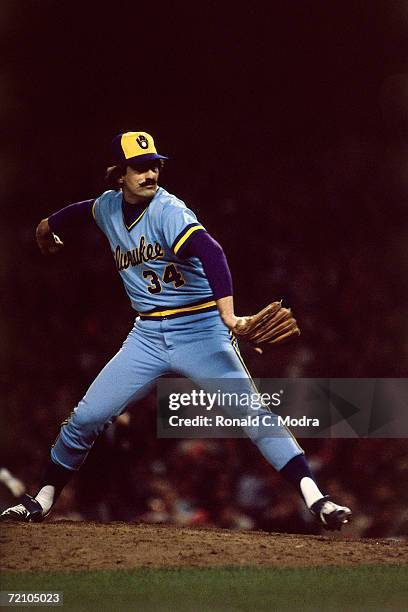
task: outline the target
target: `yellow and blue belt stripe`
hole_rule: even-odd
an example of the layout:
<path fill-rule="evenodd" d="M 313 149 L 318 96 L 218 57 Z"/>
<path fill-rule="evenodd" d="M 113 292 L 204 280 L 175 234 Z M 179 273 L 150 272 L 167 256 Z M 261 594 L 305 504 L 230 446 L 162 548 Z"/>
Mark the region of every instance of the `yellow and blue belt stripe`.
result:
<path fill-rule="evenodd" d="M 216 310 L 217 308 L 215 300 L 207 300 L 205 301 L 196 302 L 175 308 L 168 308 L 164 307 L 146 312 L 139 312 L 140 320 L 162 320 L 191 315 L 199 314 Z"/>

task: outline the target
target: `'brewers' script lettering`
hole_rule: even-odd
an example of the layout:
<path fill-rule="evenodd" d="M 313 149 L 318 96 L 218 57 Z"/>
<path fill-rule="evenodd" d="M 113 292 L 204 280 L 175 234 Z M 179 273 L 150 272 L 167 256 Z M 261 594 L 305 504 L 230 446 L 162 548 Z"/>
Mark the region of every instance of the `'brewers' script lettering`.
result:
<path fill-rule="evenodd" d="M 155 244 L 147 243 L 145 241 L 145 237 L 141 236 L 138 247 L 135 248 L 126 252 L 122 252 L 119 245 L 116 247 L 114 255 L 116 266 L 119 272 L 131 266 L 136 266 L 146 262 L 155 260 L 163 257 L 164 252 L 160 244 L 156 242 Z"/>

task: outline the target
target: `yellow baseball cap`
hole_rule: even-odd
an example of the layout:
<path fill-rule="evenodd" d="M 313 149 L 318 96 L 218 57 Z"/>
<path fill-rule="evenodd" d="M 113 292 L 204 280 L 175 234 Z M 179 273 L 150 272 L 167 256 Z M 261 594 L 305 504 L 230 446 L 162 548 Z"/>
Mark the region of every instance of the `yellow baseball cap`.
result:
<path fill-rule="evenodd" d="M 141 162 L 159 159 L 168 159 L 168 157 L 158 154 L 155 146 L 153 137 L 149 134 L 145 132 L 125 132 L 117 135 L 112 142 L 112 160 L 115 165 L 124 164 L 132 162 Z"/>

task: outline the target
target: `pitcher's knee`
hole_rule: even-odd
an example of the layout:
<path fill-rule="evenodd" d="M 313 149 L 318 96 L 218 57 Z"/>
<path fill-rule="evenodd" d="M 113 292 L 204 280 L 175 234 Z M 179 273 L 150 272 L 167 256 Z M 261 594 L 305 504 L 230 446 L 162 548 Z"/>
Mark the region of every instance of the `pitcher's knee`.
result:
<path fill-rule="evenodd" d="M 75 408 L 70 417 L 63 423 L 60 434 L 66 443 L 71 443 L 75 447 L 90 448 L 97 437 L 112 420 L 108 417 L 107 419 L 102 415 L 91 410 L 81 401 L 76 409 Z"/>

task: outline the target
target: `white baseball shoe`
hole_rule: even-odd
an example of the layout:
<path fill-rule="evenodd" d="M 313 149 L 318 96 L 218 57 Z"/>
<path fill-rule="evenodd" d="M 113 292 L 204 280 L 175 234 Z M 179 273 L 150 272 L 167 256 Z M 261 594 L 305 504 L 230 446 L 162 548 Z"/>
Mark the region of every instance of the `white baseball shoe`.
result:
<path fill-rule="evenodd" d="M 42 522 L 47 515 L 43 515 L 43 509 L 39 502 L 29 495 L 25 494 L 22 498 L 21 503 L 5 510 L 0 515 L 0 521 L 21 522 Z"/>
<path fill-rule="evenodd" d="M 330 496 L 324 496 L 310 507 L 311 512 L 325 529 L 330 530 L 340 530 L 342 526 L 350 522 L 352 518 L 352 512 L 350 508 L 336 504 L 331 500 Z"/>

